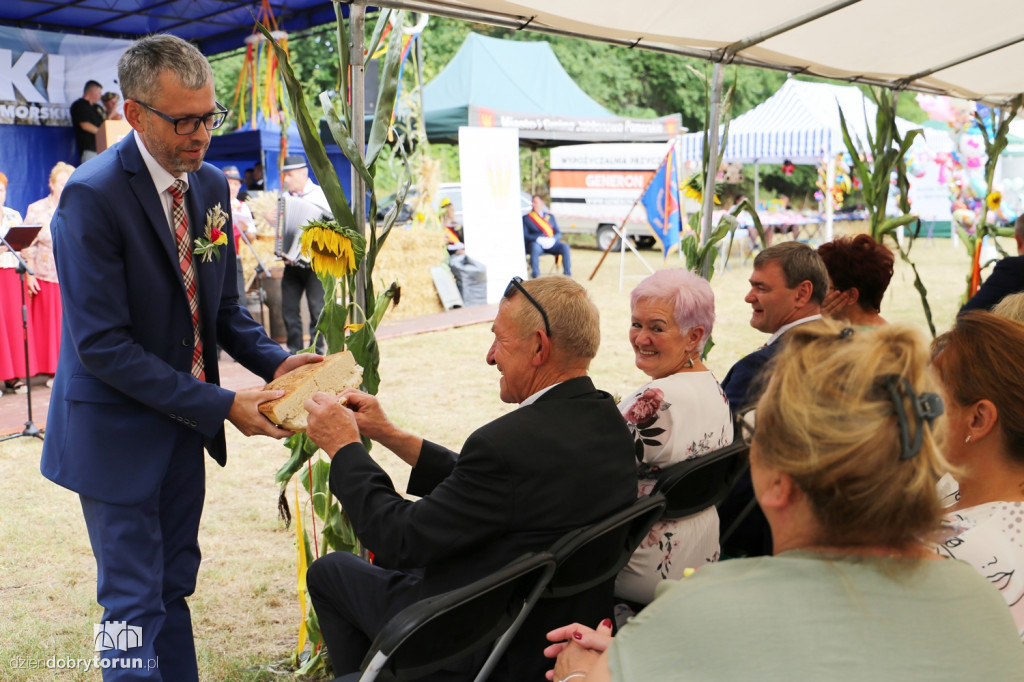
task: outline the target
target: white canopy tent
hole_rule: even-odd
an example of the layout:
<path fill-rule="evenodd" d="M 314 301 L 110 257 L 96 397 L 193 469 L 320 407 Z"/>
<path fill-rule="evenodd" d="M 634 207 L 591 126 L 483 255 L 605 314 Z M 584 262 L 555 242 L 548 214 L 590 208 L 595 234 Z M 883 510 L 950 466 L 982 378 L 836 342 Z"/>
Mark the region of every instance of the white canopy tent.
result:
<path fill-rule="evenodd" d="M 873 137 L 877 106 L 856 87 L 801 81 L 790 78 L 776 93 L 759 105 L 731 121 L 723 157 L 723 161 L 755 164 L 755 204 L 758 199 L 758 167 L 760 163 L 780 164 L 788 160 L 795 164 L 816 165 L 824 158 L 828 159 L 827 186 L 831 186 L 835 179 L 835 156 L 847 151 L 843 138 L 839 113 L 841 108 L 851 135 L 855 142 L 866 149 L 869 131 Z M 683 134 L 680 155 L 684 161 L 701 160 L 703 145 L 703 132 Z M 825 240 L 832 239 L 834 209 L 831 190 L 825 192 Z M 897 127 L 903 134 L 918 126 L 905 119 L 897 118 Z"/>
<path fill-rule="evenodd" d="M 839 112 L 841 108 L 853 138 L 866 145 L 868 130 L 873 135 L 877 107 L 859 88 L 788 79 L 776 93 L 760 104 L 731 121 L 723 159 L 728 162 L 780 164 L 787 160 L 797 164 L 817 164 L 824 155 L 833 156 L 847 151 L 843 140 Z M 683 160 L 700 160 L 703 144 L 703 132 L 683 134 L 681 152 Z M 918 126 L 900 117 L 896 124 L 901 133 Z"/>
<path fill-rule="evenodd" d="M 677 0 L 649 0 L 629 8 L 619 3 L 590 0 L 374 0 L 376 6 L 406 9 L 508 27 L 578 37 L 705 59 L 715 63 L 711 101 L 711 129 L 719 125 L 723 66 L 732 62 L 900 89 L 909 89 L 973 99 L 1001 107 L 1024 89 L 1024 36 L 1024 2 L 1020 0 L 991 0 L 973 13 L 958 0 L 872 0 L 735 0 L 723 3 L 692 3 L 681 6 Z M 703 239 L 710 235 L 713 191 L 705 192 Z M 715 173 L 712 168 L 704 186 L 713 190 Z M 717 154 L 718 138 L 711 141 L 712 158 Z"/>

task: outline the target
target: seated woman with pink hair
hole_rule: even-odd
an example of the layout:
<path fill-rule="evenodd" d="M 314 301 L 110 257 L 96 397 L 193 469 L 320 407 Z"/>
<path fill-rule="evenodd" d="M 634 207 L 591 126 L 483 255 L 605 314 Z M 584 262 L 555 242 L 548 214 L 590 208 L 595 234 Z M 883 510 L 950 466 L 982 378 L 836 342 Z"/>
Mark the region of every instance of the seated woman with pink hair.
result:
<path fill-rule="evenodd" d="M 707 281 L 684 269 L 661 270 L 643 280 L 631 293 L 631 323 L 629 338 L 634 354 L 636 367 L 653 379 L 623 399 L 619 406 L 633 435 L 639 474 L 638 494 L 647 495 L 655 485 L 653 471 L 677 462 L 702 456 L 732 443 L 733 429 L 729 405 L 717 379 L 700 359 L 714 323 L 714 295 Z M 658 521 L 616 579 L 616 598 L 642 606 L 652 601 L 656 584 L 662 580 L 681 577 L 685 569 L 719 560 L 719 519 L 715 507 L 709 507 L 688 517 Z"/>

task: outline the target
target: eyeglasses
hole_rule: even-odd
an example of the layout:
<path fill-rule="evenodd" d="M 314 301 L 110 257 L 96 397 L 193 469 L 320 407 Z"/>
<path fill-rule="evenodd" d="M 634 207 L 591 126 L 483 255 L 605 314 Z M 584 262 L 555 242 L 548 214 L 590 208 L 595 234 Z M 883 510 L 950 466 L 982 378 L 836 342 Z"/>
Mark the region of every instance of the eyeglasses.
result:
<path fill-rule="evenodd" d="M 216 130 L 224 123 L 229 112 L 224 106 L 217 102 L 218 111 L 201 116 L 188 116 L 177 118 L 173 118 L 145 103 L 138 100 L 132 100 L 173 125 L 176 134 L 184 136 L 194 134 L 202 123 L 208 131 Z"/>
<path fill-rule="evenodd" d="M 546 333 L 550 339 L 552 336 L 548 316 L 543 308 L 526 290 L 522 285 L 523 279 L 518 276 L 514 276 L 509 283 L 504 293 L 504 298 L 510 298 L 515 292 L 515 290 L 519 290 L 526 298 L 539 312 L 543 319 Z"/>

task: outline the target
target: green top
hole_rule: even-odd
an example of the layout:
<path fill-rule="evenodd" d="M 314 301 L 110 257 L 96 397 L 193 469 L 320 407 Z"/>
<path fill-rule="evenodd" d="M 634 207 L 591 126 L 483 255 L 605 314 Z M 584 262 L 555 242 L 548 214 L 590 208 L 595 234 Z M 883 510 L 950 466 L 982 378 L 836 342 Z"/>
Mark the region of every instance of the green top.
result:
<path fill-rule="evenodd" d="M 655 600 L 617 634 L 608 652 L 612 679 L 632 682 L 665 680 L 792 681 L 813 680 L 892 681 L 921 680 L 1024 680 L 1024 652 L 1010 613 L 997 591 L 969 565 L 963 562 L 838 556 L 795 550 L 778 556 L 731 560 L 702 567 L 691 578 L 660 583 Z"/>

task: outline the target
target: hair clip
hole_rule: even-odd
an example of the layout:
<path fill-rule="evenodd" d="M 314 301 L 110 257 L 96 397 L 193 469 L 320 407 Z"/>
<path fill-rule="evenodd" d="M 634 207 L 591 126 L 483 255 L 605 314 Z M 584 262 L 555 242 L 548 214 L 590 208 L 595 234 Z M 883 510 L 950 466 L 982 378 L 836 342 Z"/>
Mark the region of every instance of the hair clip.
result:
<path fill-rule="evenodd" d="M 894 374 L 879 377 L 885 385 L 896 412 L 900 433 L 901 449 L 899 459 L 903 461 L 912 458 L 919 453 L 923 440 L 923 429 L 925 421 L 932 428 L 935 419 L 944 413 L 944 405 L 941 397 L 937 393 L 927 392 L 918 395 L 909 381 L 904 377 Z M 909 400 L 914 414 L 915 428 L 912 442 L 911 443 L 910 427 L 900 390 L 901 385 L 905 395 Z"/>
<path fill-rule="evenodd" d="M 853 327 L 845 327 L 840 331 L 839 336 L 840 339 L 846 339 L 852 337 L 855 331 Z"/>

